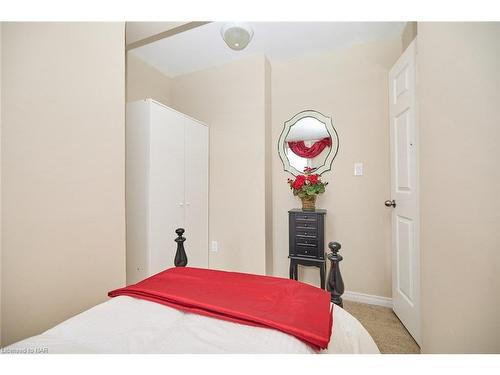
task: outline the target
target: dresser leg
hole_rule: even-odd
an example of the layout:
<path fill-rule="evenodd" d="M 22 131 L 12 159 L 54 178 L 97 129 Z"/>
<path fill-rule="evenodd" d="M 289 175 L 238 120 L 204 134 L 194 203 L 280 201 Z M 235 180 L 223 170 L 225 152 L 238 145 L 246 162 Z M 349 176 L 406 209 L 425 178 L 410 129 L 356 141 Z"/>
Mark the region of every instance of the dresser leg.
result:
<path fill-rule="evenodd" d="M 323 263 L 320 267 L 320 275 L 321 289 L 325 290 L 325 269 L 326 263 Z"/>
<path fill-rule="evenodd" d="M 294 262 L 294 279 L 297 280 L 298 280 L 298 264 Z"/>
<path fill-rule="evenodd" d="M 289 273 L 290 279 L 294 280 L 298 280 L 298 266 L 296 262 L 292 260 L 290 260 L 290 264 Z"/>

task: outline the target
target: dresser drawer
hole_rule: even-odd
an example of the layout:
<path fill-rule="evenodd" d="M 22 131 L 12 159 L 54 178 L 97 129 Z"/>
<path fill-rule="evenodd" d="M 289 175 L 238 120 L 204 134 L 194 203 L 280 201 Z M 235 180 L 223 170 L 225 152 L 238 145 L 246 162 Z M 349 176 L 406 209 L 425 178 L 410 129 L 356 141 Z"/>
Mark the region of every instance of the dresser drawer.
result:
<path fill-rule="evenodd" d="M 317 247 L 318 245 L 318 240 L 314 238 L 309 238 L 296 236 L 295 242 L 296 246 L 311 247 Z"/>
<path fill-rule="evenodd" d="M 297 223 L 301 223 L 305 222 L 312 223 L 317 223 L 318 219 L 317 215 L 316 214 L 302 213 L 296 213 L 295 215 L 295 219 Z"/>
<path fill-rule="evenodd" d="M 296 253 L 296 255 L 300 256 L 311 257 L 315 258 L 318 254 L 318 250 L 317 247 L 309 247 L 297 246 L 295 247 Z"/>
<path fill-rule="evenodd" d="M 302 222 L 296 221 L 295 224 L 295 229 L 298 230 L 317 230 L 317 223 L 313 222 Z"/>
<path fill-rule="evenodd" d="M 298 229 L 298 227 L 295 231 L 295 235 L 298 237 L 315 238 L 317 238 L 317 230 L 315 229 Z"/>

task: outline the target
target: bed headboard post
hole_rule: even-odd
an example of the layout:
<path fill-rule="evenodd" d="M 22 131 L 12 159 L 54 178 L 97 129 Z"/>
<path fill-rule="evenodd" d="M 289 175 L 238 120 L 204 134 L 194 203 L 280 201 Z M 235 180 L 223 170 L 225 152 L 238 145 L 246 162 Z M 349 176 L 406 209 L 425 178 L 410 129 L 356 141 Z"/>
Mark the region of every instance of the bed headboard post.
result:
<path fill-rule="evenodd" d="M 331 292 L 331 301 L 343 308 L 343 302 L 341 296 L 344 292 L 344 285 L 341 274 L 339 264 L 344 258 L 337 252 L 341 249 L 341 244 L 337 242 L 330 242 L 328 246 L 332 252 L 327 255 L 327 258 L 331 261 L 331 265 L 328 278 L 327 290 Z"/>
<path fill-rule="evenodd" d="M 186 239 L 183 235 L 185 231 L 183 228 L 179 228 L 175 230 L 175 231 L 178 237 L 174 240 L 177 244 L 177 248 L 174 260 L 174 265 L 177 267 L 183 267 L 187 265 L 188 261 L 188 260 L 184 247 L 184 242 Z"/>

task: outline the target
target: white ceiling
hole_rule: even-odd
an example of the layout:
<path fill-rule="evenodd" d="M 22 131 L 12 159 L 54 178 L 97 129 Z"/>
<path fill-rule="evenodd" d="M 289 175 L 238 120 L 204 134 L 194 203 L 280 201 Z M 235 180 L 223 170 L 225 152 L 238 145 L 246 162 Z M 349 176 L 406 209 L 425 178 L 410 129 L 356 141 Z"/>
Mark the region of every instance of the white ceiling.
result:
<path fill-rule="evenodd" d="M 379 39 L 400 37 L 405 24 L 404 22 L 248 22 L 254 31 L 254 36 L 248 47 L 241 51 L 234 51 L 229 48 L 222 39 L 220 32 L 223 22 L 214 22 L 158 41 L 133 50 L 132 52 L 167 75 L 172 77 L 204 69 L 209 67 L 221 65 L 246 56 L 261 53 L 266 55 L 271 62 L 287 60 L 310 54 L 321 53 Z"/>

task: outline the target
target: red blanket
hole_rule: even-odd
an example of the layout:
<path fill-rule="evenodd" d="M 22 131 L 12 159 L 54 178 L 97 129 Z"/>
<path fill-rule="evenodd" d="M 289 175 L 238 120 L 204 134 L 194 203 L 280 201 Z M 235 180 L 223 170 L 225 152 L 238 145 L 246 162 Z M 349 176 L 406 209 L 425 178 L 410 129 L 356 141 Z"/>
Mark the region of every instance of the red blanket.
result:
<path fill-rule="evenodd" d="M 186 267 L 178 267 L 163 271 L 136 284 L 109 292 L 110 297 L 124 295 L 147 300 L 166 305 L 185 311 L 226 320 L 238 323 L 276 329 L 294 336 L 316 348 L 327 348 L 331 333 L 333 321 L 333 312 L 330 307 L 330 294 L 324 290 L 292 280 L 281 278 Z"/>

